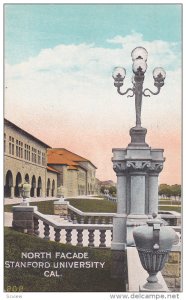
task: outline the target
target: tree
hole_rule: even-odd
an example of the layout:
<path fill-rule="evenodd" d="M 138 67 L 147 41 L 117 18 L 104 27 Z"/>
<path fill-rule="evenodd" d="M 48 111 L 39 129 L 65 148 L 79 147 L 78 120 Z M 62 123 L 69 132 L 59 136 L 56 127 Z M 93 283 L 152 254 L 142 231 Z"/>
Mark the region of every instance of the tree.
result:
<path fill-rule="evenodd" d="M 181 195 L 181 185 L 175 184 L 176 185 L 172 185 L 171 188 L 171 196 L 174 196 L 175 197 L 175 201 L 178 196 L 180 199 Z"/>
<path fill-rule="evenodd" d="M 110 188 L 109 186 L 109 194 L 113 196 L 117 195 L 116 194 L 116 187 L 115 186 L 111 186 Z"/>
<path fill-rule="evenodd" d="M 166 198 L 170 198 L 171 197 L 171 193 L 170 186 L 166 184 L 160 184 L 159 187 L 159 195 Z"/>
<path fill-rule="evenodd" d="M 166 198 L 170 198 L 171 196 L 175 197 L 176 200 L 176 197 L 181 197 L 181 185 L 176 184 L 169 186 L 171 185 L 164 184 L 160 184 L 159 187 L 159 195 Z"/>

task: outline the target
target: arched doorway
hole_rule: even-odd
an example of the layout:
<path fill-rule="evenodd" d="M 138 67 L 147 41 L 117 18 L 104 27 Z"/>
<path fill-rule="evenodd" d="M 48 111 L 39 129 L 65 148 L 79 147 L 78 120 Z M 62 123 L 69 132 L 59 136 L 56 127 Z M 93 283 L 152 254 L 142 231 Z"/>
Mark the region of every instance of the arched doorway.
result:
<path fill-rule="evenodd" d="M 52 189 L 51 194 L 52 192 L 52 197 L 54 197 L 55 191 L 55 181 L 53 179 L 52 184 Z"/>
<path fill-rule="evenodd" d="M 32 177 L 31 184 L 31 188 L 30 195 L 31 197 L 35 197 L 36 182 L 36 178 L 34 174 Z"/>
<path fill-rule="evenodd" d="M 38 179 L 37 190 L 37 197 L 41 197 L 42 183 L 41 177 L 39 175 Z"/>
<path fill-rule="evenodd" d="M 14 195 L 11 195 L 11 187 L 13 187 L 13 176 L 11 171 L 9 170 L 8 169 L 6 176 L 5 184 L 4 189 L 4 197 L 6 197 L 10 198 L 11 196 L 13 197 Z"/>
<path fill-rule="evenodd" d="M 22 177 L 19 171 L 16 176 L 16 180 L 15 193 L 15 197 L 21 197 L 21 190 L 19 186 L 22 182 Z"/>
<path fill-rule="evenodd" d="M 47 197 L 51 196 L 50 195 L 50 179 L 48 177 L 47 184 Z"/>

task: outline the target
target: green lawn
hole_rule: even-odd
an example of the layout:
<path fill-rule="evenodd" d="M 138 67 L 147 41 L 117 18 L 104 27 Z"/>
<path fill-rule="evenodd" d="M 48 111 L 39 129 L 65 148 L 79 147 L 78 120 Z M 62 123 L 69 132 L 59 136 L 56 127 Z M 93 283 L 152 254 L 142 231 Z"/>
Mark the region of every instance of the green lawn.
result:
<path fill-rule="evenodd" d="M 96 199 L 69 199 L 67 200 L 71 203 L 70 204 L 84 212 L 109 212 L 113 213 L 117 211 L 116 210 L 117 204 L 113 202 L 106 200 L 99 200 L 95 198 Z M 46 214 L 53 214 L 54 212 L 54 206 L 53 204 L 54 200 L 48 200 L 50 201 L 35 202 L 31 202 L 30 205 L 34 205 L 38 206 L 38 209 L 41 213 Z M 180 206 L 174 207 L 176 206 L 166 205 L 162 205 L 164 206 L 159 206 L 159 210 L 171 210 L 179 212 L 181 212 L 181 208 Z M 4 211 L 7 212 L 12 212 L 12 207 L 13 205 L 9 204 L 11 205 L 5 205 L 4 207 Z"/>
<path fill-rule="evenodd" d="M 159 209 L 157 210 L 162 211 L 160 210 L 167 211 L 175 211 L 181 213 L 181 206 L 174 206 L 162 205 L 164 206 L 159 206 Z"/>
<path fill-rule="evenodd" d="M 51 252 L 54 257 L 54 252 L 82 252 L 88 252 L 88 260 L 92 262 L 105 262 L 105 265 L 103 269 L 99 268 L 81 269 L 77 268 L 67 269 L 57 269 L 59 274 L 62 274 L 62 277 L 52 277 L 48 278 L 44 276 L 44 269 L 34 268 L 5 268 L 4 276 L 5 280 L 4 285 L 5 291 L 10 291 L 10 287 L 22 287 L 24 292 L 104 292 L 125 292 L 125 280 L 111 278 L 111 249 L 92 249 L 72 246 L 50 241 L 46 241 L 40 238 L 18 232 L 5 226 L 4 261 L 21 261 L 21 252 Z M 52 259 L 33 259 L 28 261 L 49 261 L 51 264 L 57 261 L 53 256 Z"/>
<path fill-rule="evenodd" d="M 181 205 L 181 201 L 177 201 L 168 199 L 162 199 L 164 200 L 159 200 L 159 204 L 164 205 Z"/>
<path fill-rule="evenodd" d="M 33 206 L 37 206 L 39 211 L 40 212 L 44 214 L 54 214 L 54 201 L 56 200 L 51 200 L 47 201 L 33 202 L 30 202 L 30 205 Z M 20 204 L 9 204 L 4 206 L 4 211 L 7 212 L 12 212 L 12 206 L 18 205 Z"/>
<path fill-rule="evenodd" d="M 116 212 L 116 203 L 111 202 L 107 200 L 89 199 L 69 199 L 67 200 L 71 203 L 70 204 L 84 212 Z M 34 202 L 30 202 L 30 205 L 34 205 L 38 206 L 38 209 L 41 213 L 46 214 L 54 214 L 54 203 L 53 205 L 54 200 L 48 200 L 50 201 Z M 5 205 L 4 207 L 4 211 L 7 212 L 12 212 L 12 206 L 14 205 Z"/>
<path fill-rule="evenodd" d="M 94 199 L 71 199 L 69 200 L 70 204 L 84 212 L 116 212 L 117 206 L 117 204 L 113 202 L 106 200 L 97 200 L 96 198 Z"/>

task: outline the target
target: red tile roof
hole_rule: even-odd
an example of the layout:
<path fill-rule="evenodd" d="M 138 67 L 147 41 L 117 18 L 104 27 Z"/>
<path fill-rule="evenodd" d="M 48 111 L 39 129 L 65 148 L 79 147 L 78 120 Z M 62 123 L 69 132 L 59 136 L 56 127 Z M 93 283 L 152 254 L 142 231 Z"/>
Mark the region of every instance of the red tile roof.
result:
<path fill-rule="evenodd" d="M 59 173 L 59 174 L 61 173 L 54 168 L 50 166 L 47 166 L 47 170 L 52 172 Z"/>
<path fill-rule="evenodd" d="M 79 162 L 88 162 L 90 163 L 96 168 L 90 161 L 78 155 L 67 150 L 63 148 L 53 148 L 47 150 L 47 163 L 50 165 L 57 164 L 70 166 L 69 167 L 68 169 L 73 170 L 77 170 L 78 165 L 79 167 Z"/>

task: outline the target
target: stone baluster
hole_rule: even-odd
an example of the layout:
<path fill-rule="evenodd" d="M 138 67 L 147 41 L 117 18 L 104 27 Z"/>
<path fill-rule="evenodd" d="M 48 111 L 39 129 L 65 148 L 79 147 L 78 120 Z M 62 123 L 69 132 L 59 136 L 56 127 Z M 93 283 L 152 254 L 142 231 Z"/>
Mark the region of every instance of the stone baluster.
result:
<path fill-rule="evenodd" d="M 106 247 L 105 240 L 106 242 L 106 230 L 100 229 L 100 243 L 99 247 Z"/>
<path fill-rule="evenodd" d="M 92 222 L 92 218 L 90 217 L 88 217 L 88 224 L 91 224 Z"/>
<path fill-rule="evenodd" d="M 77 221 L 77 217 L 75 213 L 73 216 L 73 224 L 77 224 L 78 222 Z"/>
<path fill-rule="evenodd" d="M 56 242 L 60 242 L 60 238 L 61 234 L 60 231 L 61 233 L 61 229 L 55 228 L 54 227 L 55 235 L 55 240 Z"/>
<path fill-rule="evenodd" d="M 71 215 L 69 213 L 67 216 L 68 221 L 71 222 L 72 222 Z"/>
<path fill-rule="evenodd" d="M 80 224 L 84 224 L 84 216 L 81 216 L 80 220 Z"/>
<path fill-rule="evenodd" d="M 92 229 L 88 229 L 89 235 L 88 233 L 88 238 L 89 244 L 88 242 L 88 247 L 94 247 L 94 231 L 96 230 Z"/>
<path fill-rule="evenodd" d="M 71 244 L 72 236 L 72 229 L 66 229 L 66 244 Z"/>
<path fill-rule="evenodd" d="M 38 236 L 39 236 L 39 220 L 38 219 L 34 217 L 34 234 Z"/>
<path fill-rule="evenodd" d="M 101 220 L 101 224 L 105 224 L 106 222 L 104 216 Z"/>
<path fill-rule="evenodd" d="M 95 224 L 98 224 L 99 220 L 99 218 L 97 216 L 95 219 Z"/>
<path fill-rule="evenodd" d="M 50 240 L 50 228 L 48 224 L 44 222 L 43 221 L 44 227 L 44 239 L 46 240 Z"/>
<path fill-rule="evenodd" d="M 112 224 L 113 222 L 113 217 L 110 217 L 109 220 L 109 224 Z"/>
<path fill-rule="evenodd" d="M 77 246 L 83 246 L 83 229 L 77 229 Z"/>

